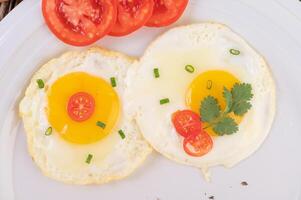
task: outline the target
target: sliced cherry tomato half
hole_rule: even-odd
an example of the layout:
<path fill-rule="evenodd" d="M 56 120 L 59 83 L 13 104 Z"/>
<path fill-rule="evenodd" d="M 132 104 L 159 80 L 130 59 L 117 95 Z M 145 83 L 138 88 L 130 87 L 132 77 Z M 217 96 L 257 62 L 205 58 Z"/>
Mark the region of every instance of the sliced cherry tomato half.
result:
<path fill-rule="evenodd" d="M 116 36 L 122 36 L 127 35 L 133 32 L 141 27 L 145 25 L 145 23 L 149 20 L 152 15 L 153 12 L 154 2 L 153 0 L 119 0 L 117 12 L 117 21 L 115 25 L 109 34 L 109 35 Z"/>
<path fill-rule="evenodd" d="M 200 116 L 196 113 L 190 110 L 181 110 L 183 111 L 178 111 L 173 114 L 172 117 L 172 121 L 175 128 L 178 133 L 184 137 L 189 137 L 187 136 L 195 135 L 199 134 L 202 130 L 202 126 L 200 118 Z"/>
<path fill-rule="evenodd" d="M 188 0 L 154 0 L 155 4 L 153 14 L 152 16 L 146 24 L 146 26 L 155 27 L 160 27 L 169 25 L 173 23 L 179 19 L 183 13 L 188 4 Z"/>
<path fill-rule="evenodd" d="M 88 45 L 93 43 L 104 36 L 109 32 L 110 32 L 116 21 L 117 13 L 117 4 L 116 0 L 42 0 L 42 9 L 43 15 L 47 25 L 52 32 L 62 41 L 68 44 L 78 46 L 83 46 Z"/>
<path fill-rule="evenodd" d="M 192 135 L 184 139 L 183 146 L 184 150 L 188 155 L 196 157 L 200 157 L 206 154 L 211 151 L 212 147 L 213 147 L 213 143 L 212 139 L 209 134 L 204 131 L 196 135 Z"/>
<path fill-rule="evenodd" d="M 95 106 L 95 101 L 93 97 L 89 94 L 84 92 L 79 92 L 71 96 L 68 102 L 67 108 L 68 114 L 72 120 L 79 122 L 82 122 L 90 118 L 94 112 Z"/>

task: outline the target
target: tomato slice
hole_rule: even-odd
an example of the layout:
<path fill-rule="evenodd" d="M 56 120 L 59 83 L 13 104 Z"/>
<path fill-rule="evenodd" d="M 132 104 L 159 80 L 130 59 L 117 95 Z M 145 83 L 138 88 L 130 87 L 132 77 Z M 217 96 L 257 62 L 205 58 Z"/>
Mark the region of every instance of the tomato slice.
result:
<path fill-rule="evenodd" d="M 183 146 L 184 150 L 188 155 L 196 157 L 200 157 L 210 152 L 213 147 L 213 143 L 212 139 L 209 134 L 203 131 L 197 135 L 192 135 L 184 139 Z"/>
<path fill-rule="evenodd" d="M 116 21 L 117 11 L 117 4 L 116 0 L 42 0 L 42 9 L 43 15 L 47 25 L 52 32 L 62 41 L 68 44 L 78 46 L 83 46 L 88 45 L 93 43 L 107 34 L 111 30 L 114 25 Z"/>
<path fill-rule="evenodd" d="M 68 102 L 67 108 L 68 114 L 72 120 L 79 122 L 82 122 L 90 118 L 94 112 L 95 106 L 95 101 L 93 97 L 89 94 L 84 92 L 79 92 L 71 96 Z"/>
<path fill-rule="evenodd" d="M 109 35 L 116 36 L 122 36 L 127 35 L 133 32 L 141 27 L 145 25 L 145 24 L 149 19 L 152 15 L 153 12 L 154 2 L 153 0 L 119 0 L 118 6 L 117 17 L 117 21 L 115 25 L 109 34 Z"/>
<path fill-rule="evenodd" d="M 160 27 L 169 25 L 173 23 L 179 19 L 183 13 L 188 4 L 188 0 L 154 0 L 155 4 L 153 14 L 152 16 L 146 24 L 146 26 L 155 27 Z"/>
<path fill-rule="evenodd" d="M 172 121 L 175 128 L 178 133 L 184 137 L 187 137 L 191 135 L 195 135 L 199 134 L 202 130 L 202 126 L 201 122 L 200 117 L 198 114 L 190 110 L 181 110 L 183 111 L 178 111 L 173 114 L 172 117 Z"/>

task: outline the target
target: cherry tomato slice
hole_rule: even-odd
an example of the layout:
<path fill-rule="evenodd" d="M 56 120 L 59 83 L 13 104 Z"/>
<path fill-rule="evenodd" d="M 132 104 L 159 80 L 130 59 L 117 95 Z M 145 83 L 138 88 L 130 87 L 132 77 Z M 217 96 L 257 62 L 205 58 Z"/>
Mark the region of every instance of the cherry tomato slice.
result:
<path fill-rule="evenodd" d="M 196 113 L 190 110 L 181 110 L 183 111 L 178 111 L 173 114 L 172 117 L 172 121 L 175 128 L 178 133 L 184 137 L 189 137 L 187 136 L 195 135 L 199 134 L 202 130 L 202 126 L 200 118 L 200 116 Z"/>
<path fill-rule="evenodd" d="M 107 34 L 111 30 L 114 25 L 116 21 L 117 11 L 117 4 L 116 0 L 42 0 L 42 9 L 43 15 L 47 25 L 52 32 L 62 41 L 68 44 L 78 46 L 83 46 L 88 45 L 93 43 Z"/>
<path fill-rule="evenodd" d="M 213 143 L 212 139 L 209 134 L 203 131 L 197 135 L 192 135 L 184 139 L 183 146 L 184 150 L 188 155 L 196 157 L 200 157 L 210 152 L 213 147 Z"/>
<path fill-rule="evenodd" d="M 152 16 L 146 24 L 146 26 L 155 27 L 160 27 L 169 25 L 173 23 L 179 19 L 183 13 L 188 4 L 188 0 L 154 0 L 155 4 L 153 14 Z"/>
<path fill-rule="evenodd" d="M 95 101 L 93 97 L 89 94 L 84 92 L 79 92 L 71 96 L 68 102 L 67 108 L 68 114 L 72 120 L 79 122 L 82 122 L 90 118 L 94 112 L 95 106 Z"/>
<path fill-rule="evenodd" d="M 109 34 L 109 35 L 116 36 L 122 36 L 127 35 L 133 32 L 141 27 L 145 25 L 145 24 L 149 19 L 152 15 L 153 12 L 154 2 L 153 0 L 119 0 L 118 6 L 117 17 L 117 21 L 115 25 Z"/>

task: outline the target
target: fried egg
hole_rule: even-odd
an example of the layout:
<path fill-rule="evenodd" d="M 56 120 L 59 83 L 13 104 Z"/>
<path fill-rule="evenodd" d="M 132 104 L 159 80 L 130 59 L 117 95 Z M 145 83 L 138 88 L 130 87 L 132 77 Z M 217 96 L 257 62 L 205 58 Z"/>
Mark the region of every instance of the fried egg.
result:
<path fill-rule="evenodd" d="M 153 148 L 166 157 L 177 162 L 201 168 L 206 173 L 210 167 L 221 165 L 228 167 L 232 167 L 255 152 L 261 145 L 269 133 L 275 114 L 275 85 L 269 68 L 263 57 L 256 52 L 245 40 L 224 25 L 216 23 L 202 23 L 171 29 L 161 36 L 150 45 L 143 56 L 131 71 L 127 79 L 129 83 L 128 98 L 139 126 L 145 138 Z M 177 111 L 189 109 L 200 114 L 201 101 L 208 95 L 214 96 L 220 103 L 222 110 L 226 105 L 223 95 L 223 88 L 231 89 L 235 83 L 251 83 L 253 95 L 251 102 L 252 106 L 248 113 L 241 117 L 233 116 L 239 125 L 239 131 L 231 135 L 217 136 L 209 127 L 208 131 L 214 143 L 211 151 L 202 157 L 194 157 L 187 154 L 183 148 L 183 137 L 177 133 L 170 117 Z"/>
<path fill-rule="evenodd" d="M 29 152 L 35 162 L 45 175 L 63 182 L 75 184 L 100 184 L 125 177 L 141 165 L 147 156 L 151 152 L 151 148 L 142 136 L 133 117 L 127 114 L 129 108 L 125 106 L 126 99 L 125 94 L 126 87 L 125 78 L 129 67 L 135 60 L 119 53 L 95 47 L 83 52 L 68 52 L 57 58 L 50 61 L 35 73 L 20 104 L 20 114 L 23 120 L 26 133 Z"/>

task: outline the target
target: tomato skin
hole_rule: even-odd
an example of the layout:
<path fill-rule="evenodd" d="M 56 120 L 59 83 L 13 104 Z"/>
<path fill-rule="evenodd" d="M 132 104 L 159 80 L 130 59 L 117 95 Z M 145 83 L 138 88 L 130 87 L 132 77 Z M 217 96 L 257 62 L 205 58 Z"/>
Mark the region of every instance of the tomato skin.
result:
<path fill-rule="evenodd" d="M 181 110 L 183 111 L 178 111 L 173 114 L 172 117 L 172 121 L 174 126 L 176 130 L 181 136 L 186 137 L 190 136 L 191 135 L 195 135 L 199 134 L 202 130 L 202 126 L 200 118 L 200 116 L 196 113 L 190 110 Z"/>
<path fill-rule="evenodd" d="M 153 0 L 155 1 L 155 5 L 152 17 L 149 20 L 146 24 L 146 26 L 153 27 L 162 27 L 167 26 L 177 21 L 181 16 L 184 12 L 188 4 L 188 0 Z"/>
<path fill-rule="evenodd" d="M 209 134 L 204 131 L 203 131 L 197 135 L 192 135 L 184 139 L 183 144 L 183 148 L 186 153 L 191 156 L 195 157 L 199 157 L 203 156 L 209 152 L 210 152 L 213 147 L 213 143 L 212 139 Z"/>
<path fill-rule="evenodd" d="M 120 36 L 124 36 L 130 34 L 145 25 L 152 15 L 154 6 L 154 1 L 152 0 L 125 0 L 123 1 L 119 1 L 118 5 L 117 14 L 117 20 L 109 35 L 118 37 Z"/>
<path fill-rule="evenodd" d="M 68 114 L 71 119 L 78 122 L 82 122 L 85 121 L 91 117 L 94 112 L 95 106 L 95 101 L 93 97 L 89 94 L 84 92 L 79 92 L 77 93 L 76 93 L 70 97 L 68 102 L 67 109 Z"/>
<path fill-rule="evenodd" d="M 117 0 L 67 0 L 67 1 L 90 2 L 93 8 L 98 5 L 100 11 L 102 15 L 99 18 L 98 22 L 102 23 L 97 24 L 97 20 L 94 21 L 96 24 L 94 24 L 93 31 L 86 30 L 87 32 L 85 34 L 77 32 L 73 30 L 67 25 L 62 22 L 62 18 L 59 14 L 59 9 L 57 5 L 58 3 L 64 0 L 42 0 L 42 13 L 45 21 L 48 27 L 55 36 L 63 42 L 70 45 L 77 46 L 86 46 L 91 44 L 95 42 L 106 35 L 106 34 L 110 32 L 114 25 L 116 21 L 117 17 Z"/>

